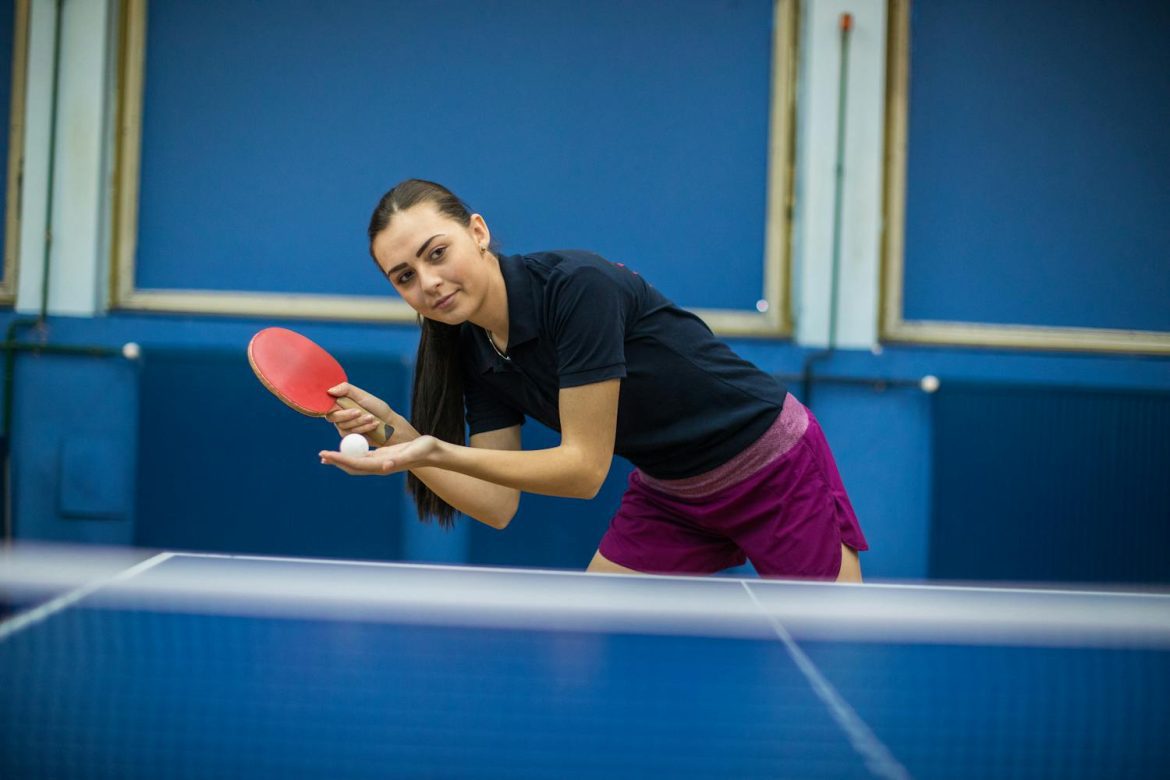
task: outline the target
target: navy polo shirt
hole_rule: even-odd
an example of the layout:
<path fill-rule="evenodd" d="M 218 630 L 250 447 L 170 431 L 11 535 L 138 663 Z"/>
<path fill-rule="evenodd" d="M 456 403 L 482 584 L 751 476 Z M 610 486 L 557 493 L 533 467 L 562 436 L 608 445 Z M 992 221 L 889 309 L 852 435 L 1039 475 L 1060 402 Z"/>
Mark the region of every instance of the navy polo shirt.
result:
<path fill-rule="evenodd" d="M 559 432 L 559 389 L 621 378 L 615 451 L 646 473 L 661 480 L 695 476 L 727 462 L 761 436 L 778 416 L 787 390 L 772 377 L 734 354 L 698 317 L 674 305 L 636 273 L 585 251 L 564 250 L 499 258 L 508 300 L 509 336 L 507 359 L 499 357 L 483 329 L 468 322 L 462 326 L 460 348 L 464 374 L 467 420 L 471 435 L 522 424 L 526 414 Z"/>

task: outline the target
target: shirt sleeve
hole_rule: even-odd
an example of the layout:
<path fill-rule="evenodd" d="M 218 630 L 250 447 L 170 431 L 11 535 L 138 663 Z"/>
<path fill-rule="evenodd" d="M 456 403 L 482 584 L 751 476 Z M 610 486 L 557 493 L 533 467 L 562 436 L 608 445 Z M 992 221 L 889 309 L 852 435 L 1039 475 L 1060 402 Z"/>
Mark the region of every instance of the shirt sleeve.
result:
<path fill-rule="evenodd" d="M 618 271 L 585 266 L 553 277 L 548 288 L 549 324 L 555 347 L 560 388 L 574 387 L 626 376 L 624 345 L 626 322 L 634 299 L 615 275 Z"/>

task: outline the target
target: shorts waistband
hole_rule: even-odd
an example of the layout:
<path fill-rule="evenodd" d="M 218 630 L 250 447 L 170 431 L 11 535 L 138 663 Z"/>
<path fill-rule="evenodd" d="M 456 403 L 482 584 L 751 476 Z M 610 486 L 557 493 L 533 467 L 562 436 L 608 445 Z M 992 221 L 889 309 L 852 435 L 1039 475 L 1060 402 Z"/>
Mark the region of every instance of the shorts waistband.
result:
<path fill-rule="evenodd" d="M 699 498 L 708 496 L 745 480 L 773 461 L 791 450 L 803 436 L 808 427 L 808 411 L 790 392 L 785 398 L 781 412 L 773 423 L 758 439 L 729 461 L 705 473 L 690 477 L 669 480 L 653 478 L 638 470 L 638 479 L 648 487 L 679 498 Z"/>

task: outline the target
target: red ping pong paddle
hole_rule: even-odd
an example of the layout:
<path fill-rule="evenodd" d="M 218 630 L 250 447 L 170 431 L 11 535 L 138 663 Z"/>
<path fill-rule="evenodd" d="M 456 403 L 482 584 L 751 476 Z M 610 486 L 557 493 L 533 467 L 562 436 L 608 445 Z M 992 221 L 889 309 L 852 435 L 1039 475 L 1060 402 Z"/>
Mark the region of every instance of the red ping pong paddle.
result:
<path fill-rule="evenodd" d="M 332 355 L 307 337 L 286 328 L 268 327 L 255 334 L 248 345 L 248 360 L 255 374 L 264 386 L 289 407 L 308 416 L 323 417 L 337 406 L 344 408 L 360 408 L 357 403 L 348 398 L 336 398 L 328 393 L 328 389 L 348 380 L 344 370 Z M 377 445 L 384 445 L 394 430 L 383 422 L 379 427 L 365 435 Z"/>

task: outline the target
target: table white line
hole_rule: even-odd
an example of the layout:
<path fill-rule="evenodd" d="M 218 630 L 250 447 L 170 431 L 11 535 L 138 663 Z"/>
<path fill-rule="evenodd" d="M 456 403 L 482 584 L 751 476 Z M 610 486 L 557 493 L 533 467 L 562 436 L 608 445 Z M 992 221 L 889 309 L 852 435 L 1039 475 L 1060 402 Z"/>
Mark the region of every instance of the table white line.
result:
<path fill-rule="evenodd" d="M 1154 587 L 1147 589 L 1119 587 L 1115 589 L 1087 589 L 1076 584 L 1065 587 L 1041 583 L 1031 586 L 1014 584 L 982 585 L 950 582 L 922 584 L 868 579 L 865 583 L 826 582 L 803 579 L 654 574 L 654 579 L 665 580 L 732 582 L 775 587 L 798 586 L 803 588 L 850 589 L 865 591 L 911 591 L 921 593 L 953 592 L 967 594 L 973 593 L 1074 596 L 1129 597 L 1135 596 L 1170 602 L 1170 590 Z M 191 551 L 177 551 L 170 553 L 178 558 L 218 559 L 298 564 L 305 563 L 352 567 L 455 571 L 496 572 L 563 576 L 567 578 L 646 578 L 644 574 L 607 573 L 536 567 L 515 567 L 461 564 L 440 564 L 403 561 L 387 561 L 232 553 L 215 553 Z"/>
<path fill-rule="evenodd" d="M 181 551 L 173 553 L 176 558 L 203 559 L 216 559 L 295 564 L 334 565 L 343 567 L 385 568 L 410 570 L 503 573 L 514 575 L 553 575 L 566 578 L 602 579 L 646 579 L 649 575 L 637 573 L 633 574 L 533 567 L 514 567 L 471 564 L 443 564 L 402 561 L 386 561 L 351 559 L 261 555 L 256 554 L 213 553 Z M 736 582 L 736 578 L 693 575 L 668 575 L 656 574 L 652 577 L 657 580 L 667 580 Z"/>
<path fill-rule="evenodd" d="M 830 713 L 846 734 L 854 748 L 863 758 L 868 769 L 877 776 L 891 780 L 909 780 L 910 775 L 853 709 L 840 695 L 796 643 L 778 619 L 768 612 L 745 580 L 742 584 L 754 604 L 769 622 L 797 666 L 807 679 L 816 694 L 827 706 Z"/>
<path fill-rule="evenodd" d="M 160 553 L 136 565 L 110 576 L 87 583 L 41 605 L 25 612 L 20 613 L 0 623 L 0 643 L 13 634 L 46 619 L 52 615 L 69 607 L 105 586 L 129 579 L 173 557 L 173 553 Z"/>

